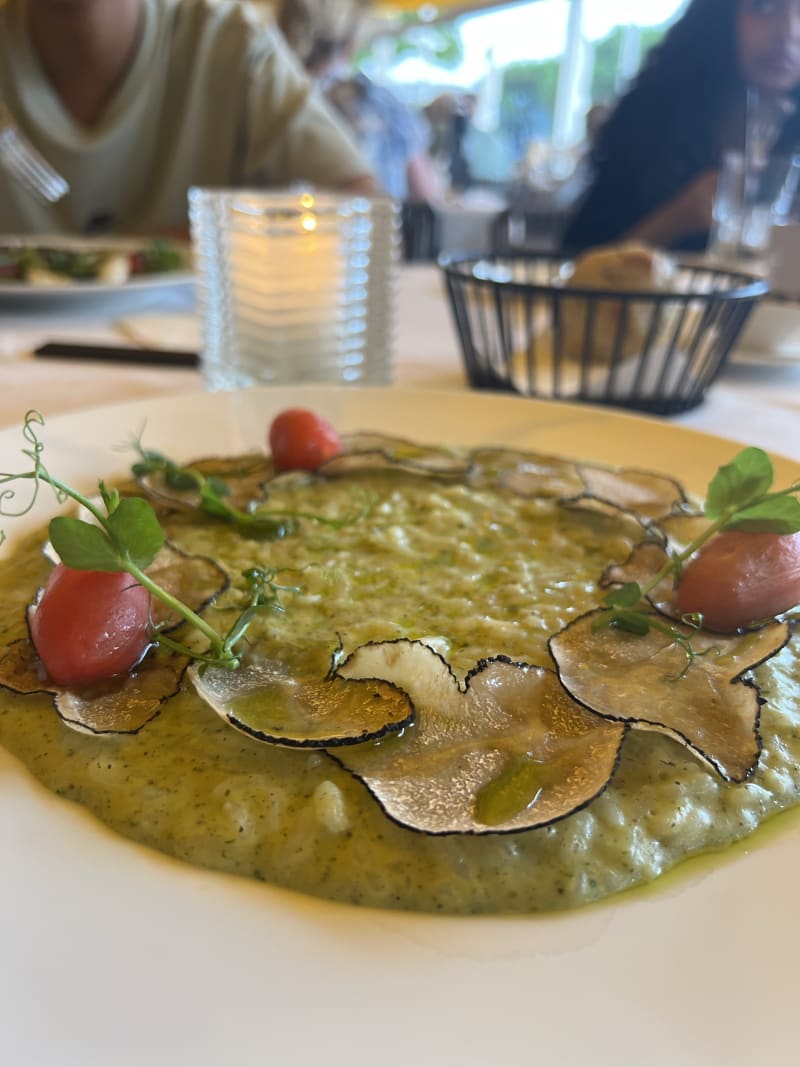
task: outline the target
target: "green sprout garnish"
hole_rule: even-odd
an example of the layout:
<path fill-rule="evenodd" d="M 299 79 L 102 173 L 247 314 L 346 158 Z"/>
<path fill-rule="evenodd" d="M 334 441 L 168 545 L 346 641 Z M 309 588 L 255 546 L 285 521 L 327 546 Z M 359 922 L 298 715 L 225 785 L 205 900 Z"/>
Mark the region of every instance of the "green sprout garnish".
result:
<path fill-rule="evenodd" d="M 160 475 L 168 488 L 178 491 L 195 491 L 198 495 L 198 510 L 234 526 L 245 535 L 265 540 L 277 540 L 292 532 L 297 527 L 293 518 L 260 511 L 245 511 L 236 507 L 227 499 L 231 493 L 230 485 L 223 479 L 215 476 L 207 477 L 197 470 L 180 464 L 156 451 L 142 448 L 141 441 L 136 441 L 135 446 L 140 458 L 132 467 L 132 473 L 137 477 L 155 474 Z"/>
<path fill-rule="evenodd" d="M 49 534 L 52 545 L 64 564 L 74 569 L 128 573 L 155 597 L 206 638 L 209 647 L 200 653 L 154 627 L 153 638 L 161 645 L 204 664 L 233 669 L 242 665 L 237 647 L 256 614 L 265 610 L 280 610 L 279 593 L 288 588 L 277 584 L 275 571 L 253 567 L 243 573 L 246 586 L 245 605 L 225 634 L 220 634 L 193 610 L 154 581 L 146 572 L 165 542 L 165 534 L 151 505 L 140 497 L 125 497 L 99 481 L 100 505 L 51 474 L 42 461 L 43 446 L 36 428 L 44 425 L 44 419 L 37 410 L 27 412 L 23 427 L 23 436 L 29 447 L 22 450 L 32 463 L 32 469 L 19 473 L 0 473 L 0 487 L 21 481 L 33 481 L 32 497 L 18 510 L 9 510 L 7 505 L 16 495 L 15 490 L 6 488 L 0 491 L 0 514 L 18 517 L 33 509 L 43 483 L 51 487 L 59 503 L 72 499 L 94 517 L 94 523 L 67 516 L 57 516 L 50 520 Z M 0 532 L 0 544 L 6 538 Z"/>
<path fill-rule="evenodd" d="M 154 474 L 162 477 L 166 486 L 177 491 L 198 493 L 197 507 L 200 511 L 219 520 L 232 525 L 244 536 L 262 540 L 277 540 L 294 532 L 297 527 L 297 520 L 303 519 L 338 529 L 360 520 L 370 510 L 371 502 L 366 497 L 355 513 L 336 519 L 308 513 L 267 510 L 255 507 L 246 511 L 230 503 L 231 487 L 223 478 L 215 475 L 207 476 L 194 467 L 183 465 L 155 450 L 147 449 L 137 439 L 134 446 L 140 458 L 132 467 L 132 474 L 138 478 Z"/>
<path fill-rule="evenodd" d="M 686 561 L 719 532 L 736 530 L 787 535 L 800 531 L 800 481 L 785 489 L 773 492 L 774 468 L 768 455 L 757 447 L 748 447 L 737 454 L 730 463 L 719 469 L 707 489 L 703 514 L 710 520 L 708 527 L 680 552 L 673 553 L 661 569 L 643 586 L 636 582 L 629 582 L 610 592 L 603 599 L 604 610 L 593 623 L 595 631 L 611 626 L 642 637 L 653 630 L 669 635 L 687 656 L 683 676 L 698 653 L 691 645 L 691 635 L 668 623 L 644 608 L 643 601 L 670 574 L 677 584 Z M 703 623 L 702 616 L 694 614 L 682 617 L 682 622 L 691 629 L 700 629 Z"/>

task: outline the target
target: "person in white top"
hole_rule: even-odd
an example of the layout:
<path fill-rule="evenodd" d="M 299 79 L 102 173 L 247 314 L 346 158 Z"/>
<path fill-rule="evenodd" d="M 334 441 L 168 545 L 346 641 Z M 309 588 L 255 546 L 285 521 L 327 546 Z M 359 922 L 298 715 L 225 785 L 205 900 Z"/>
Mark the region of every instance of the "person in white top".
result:
<path fill-rule="evenodd" d="M 316 91 L 273 23 L 269 13 L 228 0 L 0 0 L 0 95 L 22 131 L 69 183 L 70 193 L 60 202 L 48 205 L 0 168 L 0 233 L 45 234 L 106 232 L 159 234 L 187 230 L 187 193 L 190 186 L 284 186 L 300 181 L 369 196 L 378 192 L 369 167 L 346 128 Z"/>

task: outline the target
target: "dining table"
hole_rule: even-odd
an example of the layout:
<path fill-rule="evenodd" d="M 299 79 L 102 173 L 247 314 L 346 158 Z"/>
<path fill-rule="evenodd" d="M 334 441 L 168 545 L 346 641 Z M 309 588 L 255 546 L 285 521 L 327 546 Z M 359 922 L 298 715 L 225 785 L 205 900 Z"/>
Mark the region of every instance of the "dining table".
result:
<path fill-rule="evenodd" d="M 0 426 L 20 424 L 27 410 L 35 407 L 48 417 L 115 403 L 204 390 L 199 368 L 75 358 L 50 358 L 34 355 L 37 348 L 49 342 L 119 346 L 143 345 L 160 349 L 196 349 L 200 341 L 195 292 L 191 283 L 79 299 L 74 295 L 25 297 L 0 304 Z M 687 412 L 668 417 L 670 423 L 709 433 L 800 460 L 800 360 L 771 360 L 734 350 L 717 380 L 713 383 L 702 404 Z M 401 266 L 396 291 L 393 386 L 406 389 L 464 390 L 469 389 L 442 273 L 436 264 L 410 264 Z"/>
<path fill-rule="evenodd" d="M 694 857 L 647 885 L 568 912 L 440 915 L 339 903 L 175 859 L 109 830 L 85 808 L 53 795 L 0 746 L 0 1062 L 28 1067 L 214 1067 L 221 1063 L 374 1067 L 526 1066 L 539 1061 L 571 1067 L 747 1067 L 796 1059 L 795 963 L 800 944 L 796 920 L 798 811 L 786 812 L 719 855 Z M 667 417 L 477 393 L 468 383 L 443 274 L 438 264 L 401 264 L 397 281 L 392 384 L 375 390 L 337 386 L 352 419 L 366 415 L 415 440 L 483 443 L 486 426 L 499 443 L 556 441 L 553 451 L 609 461 L 703 476 L 746 444 L 772 452 L 782 473 L 796 479 L 800 465 L 800 361 L 736 348 L 698 407 Z M 86 470 L 117 447 L 116 469 L 130 470 L 119 445 L 149 417 L 157 448 L 180 442 L 180 429 L 206 449 L 225 441 L 238 394 L 209 394 L 197 360 L 174 361 L 202 349 L 201 301 L 192 278 L 162 284 L 67 292 L 0 294 L 0 448 L 18 459 L 25 413 L 34 408 L 45 417 L 48 469 Z M 248 390 L 244 402 L 271 394 L 258 411 L 313 396 L 328 404 L 330 389 L 313 385 Z M 108 767 L 125 756 L 112 737 Z M 470 881 L 471 859 L 457 873 Z M 787 710 L 800 731 L 800 710 Z M 51 344 L 60 355 L 41 354 Z"/>

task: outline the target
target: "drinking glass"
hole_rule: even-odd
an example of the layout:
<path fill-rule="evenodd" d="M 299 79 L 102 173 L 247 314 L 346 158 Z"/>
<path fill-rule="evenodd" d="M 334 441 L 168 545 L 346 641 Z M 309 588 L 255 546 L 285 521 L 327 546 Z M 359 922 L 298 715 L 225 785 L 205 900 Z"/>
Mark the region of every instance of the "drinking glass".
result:
<path fill-rule="evenodd" d="M 712 211 L 712 226 L 708 250 L 713 258 L 725 261 L 734 261 L 763 258 L 767 251 L 773 226 L 785 222 L 790 214 L 800 178 L 800 155 L 771 157 L 758 163 L 743 152 L 729 152 L 724 155 Z"/>

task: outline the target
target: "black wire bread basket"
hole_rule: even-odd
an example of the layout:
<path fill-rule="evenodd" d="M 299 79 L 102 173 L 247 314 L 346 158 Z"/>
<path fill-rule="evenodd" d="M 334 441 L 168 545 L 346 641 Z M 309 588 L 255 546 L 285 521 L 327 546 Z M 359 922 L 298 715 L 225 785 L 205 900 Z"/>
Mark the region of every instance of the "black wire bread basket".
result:
<path fill-rule="evenodd" d="M 532 397 L 597 403 L 665 415 L 685 411 L 699 404 L 724 365 L 753 308 L 769 287 L 759 277 L 700 263 L 673 264 L 667 287 L 627 289 L 578 286 L 570 280 L 575 264 L 556 254 L 444 258 L 440 260 L 470 385 L 475 388 L 512 392 Z"/>

